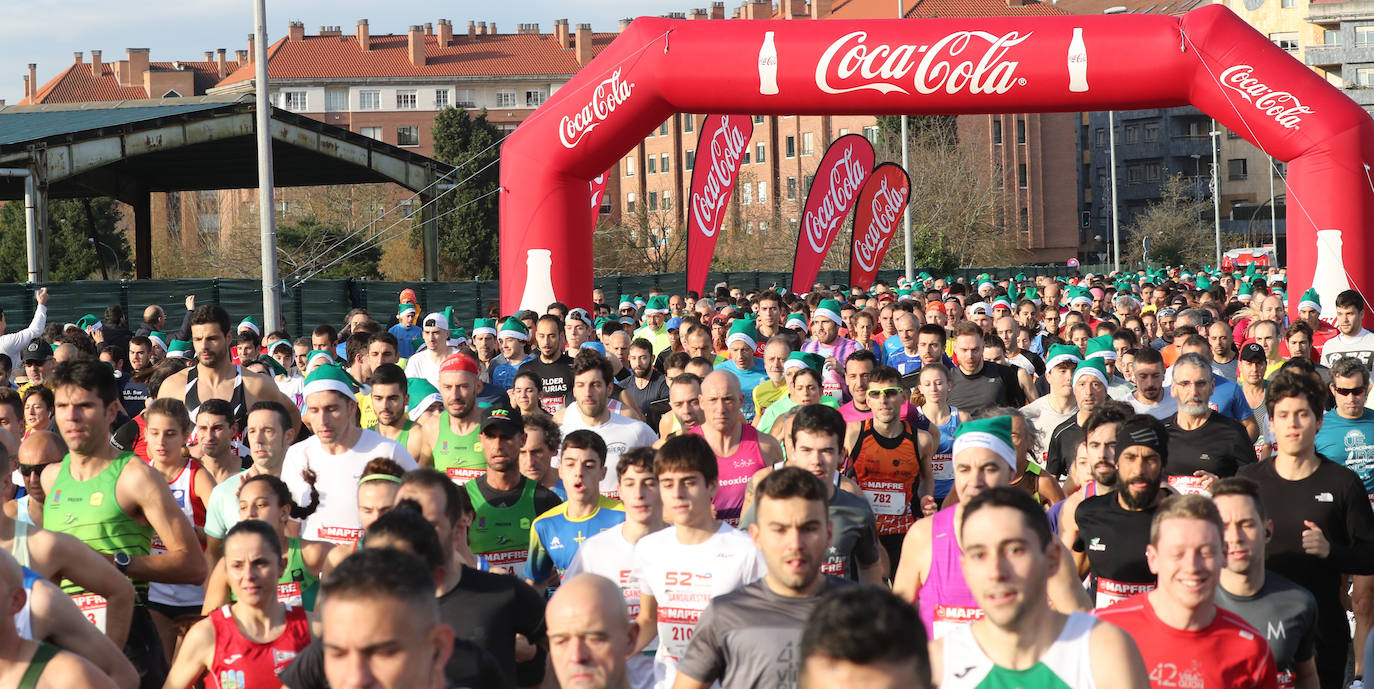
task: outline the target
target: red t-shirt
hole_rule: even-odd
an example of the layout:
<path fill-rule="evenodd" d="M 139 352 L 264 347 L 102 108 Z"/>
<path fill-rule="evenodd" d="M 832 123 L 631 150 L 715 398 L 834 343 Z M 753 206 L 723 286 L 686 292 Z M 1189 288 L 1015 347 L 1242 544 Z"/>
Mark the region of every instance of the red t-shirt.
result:
<path fill-rule="evenodd" d="M 310 643 L 310 627 L 304 608 L 286 606 L 286 623 L 280 635 L 268 643 L 255 643 L 245 638 L 239 630 L 228 605 L 210 614 L 215 633 L 215 650 L 211 668 L 207 675 L 206 686 L 212 689 L 238 689 L 281 686 L 277 675 Z"/>
<path fill-rule="evenodd" d="M 1186 687 L 1238 689 L 1277 689 L 1278 685 L 1275 665 L 1265 637 L 1237 615 L 1218 607 L 1212 623 L 1201 630 L 1185 631 L 1168 626 L 1157 617 L 1146 593 L 1134 596 L 1112 606 L 1095 611 L 1098 617 L 1123 629 L 1133 638 L 1142 654 L 1152 689 Z"/>

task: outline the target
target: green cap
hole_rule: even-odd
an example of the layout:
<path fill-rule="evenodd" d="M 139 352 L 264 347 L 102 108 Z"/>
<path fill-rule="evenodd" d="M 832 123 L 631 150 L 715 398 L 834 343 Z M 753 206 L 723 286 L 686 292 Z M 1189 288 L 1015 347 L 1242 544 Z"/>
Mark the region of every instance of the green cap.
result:
<path fill-rule="evenodd" d="M 1112 334 L 1104 334 L 1088 340 L 1086 350 L 1086 357 L 1090 359 L 1093 358 L 1101 358 L 1115 361 L 1116 354 L 1112 344 Z"/>
<path fill-rule="evenodd" d="M 1082 376 L 1089 375 L 1099 380 L 1105 388 L 1108 384 L 1109 379 L 1107 374 L 1105 360 L 1101 357 L 1089 357 L 1080 361 L 1076 367 L 1073 376 L 1073 381 L 1076 383 Z"/>
<path fill-rule="evenodd" d="M 100 318 L 90 313 L 79 318 L 76 324 L 79 329 L 85 330 L 101 322 Z"/>
<path fill-rule="evenodd" d="M 308 374 L 305 380 L 304 393 L 306 397 L 315 393 L 325 391 L 334 391 L 351 398 L 358 392 L 361 386 L 338 364 L 331 363 L 318 366 Z"/>
<path fill-rule="evenodd" d="M 512 338 L 527 341 L 529 338 L 528 330 L 522 321 L 514 317 L 509 317 L 503 321 L 497 334 L 499 338 Z"/>
<path fill-rule="evenodd" d="M 954 457 L 964 450 L 979 448 L 991 450 L 1015 469 L 1016 465 L 1016 453 L 1012 440 L 1012 420 L 1010 416 L 999 416 L 990 418 L 972 420 L 961 423 L 955 433 L 953 448 Z"/>
<path fill-rule="evenodd" d="M 824 317 L 839 325 L 843 325 L 843 320 L 841 316 L 842 307 L 839 301 L 834 299 L 825 299 L 820 302 L 813 313 L 813 319 L 817 317 Z"/>
<path fill-rule="evenodd" d="M 1082 358 L 1080 350 L 1076 346 L 1068 344 L 1056 344 L 1051 345 L 1045 357 L 1045 362 L 1046 370 L 1050 370 L 1057 366 L 1067 362 L 1075 364 Z"/>
<path fill-rule="evenodd" d="M 178 339 L 173 339 L 166 350 L 166 356 L 169 358 L 185 358 L 191 350 L 191 343 L 187 341 Z"/>

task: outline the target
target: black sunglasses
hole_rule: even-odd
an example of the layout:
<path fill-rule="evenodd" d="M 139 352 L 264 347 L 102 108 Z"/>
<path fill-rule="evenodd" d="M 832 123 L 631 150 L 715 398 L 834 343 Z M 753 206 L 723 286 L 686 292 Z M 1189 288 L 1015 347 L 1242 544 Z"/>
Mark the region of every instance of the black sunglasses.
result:
<path fill-rule="evenodd" d="M 32 465 L 22 463 L 18 465 L 18 469 L 23 476 L 28 476 L 36 472 L 40 472 L 47 466 L 53 464 L 60 463 L 60 460 L 52 462 L 48 462 Z"/>
<path fill-rule="evenodd" d="M 1355 396 L 1363 394 L 1367 390 L 1367 386 L 1361 386 L 1353 388 L 1348 388 L 1334 387 L 1333 385 L 1333 389 L 1336 394 L 1342 396 Z"/>

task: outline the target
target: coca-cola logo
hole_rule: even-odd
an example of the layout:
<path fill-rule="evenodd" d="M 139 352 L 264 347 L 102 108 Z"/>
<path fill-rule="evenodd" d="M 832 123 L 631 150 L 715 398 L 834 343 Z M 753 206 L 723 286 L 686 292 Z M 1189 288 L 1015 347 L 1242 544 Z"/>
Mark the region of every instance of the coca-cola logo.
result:
<path fill-rule="evenodd" d="M 1249 65 L 1236 65 L 1225 70 L 1221 75 L 1222 85 L 1238 93 L 1256 108 L 1286 129 L 1301 130 L 1302 115 L 1314 113 L 1311 108 L 1303 105 L 1296 96 L 1289 92 L 1275 90 L 1263 82 L 1253 76 L 1253 67 Z"/>
<path fill-rule="evenodd" d="M 843 154 L 836 159 L 828 174 L 828 187 L 819 205 L 813 210 L 807 210 L 802 218 L 803 232 L 815 254 L 823 254 L 831 244 L 836 233 L 868 173 L 866 166 L 854 157 L 854 144 L 845 147 Z"/>
<path fill-rule="evenodd" d="M 601 204 L 601 199 L 604 193 L 606 182 L 604 172 L 596 177 L 589 183 L 591 199 L 591 209 L 598 210 Z"/>
<path fill-rule="evenodd" d="M 971 94 L 1005 94 L 1014 86 L 1025 86 L 1026 79 L 1014 77 L 1020 62 L 1005 59 L 1008 51 L 1032 36 L 1014 31 L 1001 35 L 980 31 L 961 31 L 949 34 L 930 44 L 890 46 L 886 44 L 867 45 L 867 32 L 857 30 L 842 37 L 827 47 L 815 69 L 816 86 L 826 93 L 837 94 L 863 90 L 873 90 L 883 93 L 912 94 L 901 84 L 908 79 L 917 92 L 927 95 L 942 91 L 950 95 L 965 91 Z M 971 46 L 982 47 L 979 55 Z"/>
<path fill-rule="evenodd" d="M 693 223 L 703 237 L 713 237 L 720 226 L 716 221 L 717 214 L 725 205 L 739 169 L 743 151 L 748 145 L 748 139 L 738 126 L 732 126 L 730 116 L 720 116 L 720 125 L 711 138 L 708 149 L 710 158 L 704 184 L 700 192 L 692 195 Z"/>
<path fill-rule="evenodd" d="M 559 139 L 566 148 L 573 149 L 593 130 L 606 120 L 619 106 L 628 100 L 634 87 L 633 83 L 620 81 L 621 70 L 617 69 L 605 80 L 596 86 L 587 104 L 574 114 L 562 118 L 559 129 Z"/>
<path fill-rule="evenodd" d="M 904 185 L 894 188 L 889 182 L 889 178 L 884 176 L 879 179 L 879 185 L 870 203 L 871 218 L 862 235 L 856 238 L 854 249 L 855 260 L 864 271 L 874 271 L 877 260 L 893 237 L 897 224 L 909 195 L 909 188 Z"/>

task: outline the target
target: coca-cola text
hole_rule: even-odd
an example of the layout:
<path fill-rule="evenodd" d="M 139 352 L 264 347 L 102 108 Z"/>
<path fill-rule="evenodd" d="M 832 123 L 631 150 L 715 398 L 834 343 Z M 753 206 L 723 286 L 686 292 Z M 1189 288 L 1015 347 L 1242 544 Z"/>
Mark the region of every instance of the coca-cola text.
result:
<path fill-rule="evenodd" d="M 887 176 L 879 178 L 879 186 L 871 201 L 871 220 L 855 240 L 854 257 L 859 266 L 867 272 L 875 269 L 877 260 L 890 242 L 908 199 L 909 191 L 907 186 L 892 187 Z"/>
<path fill-rule="evenodd" d="M 748 145 L 748 139 L 738 127 L 731 126 L 729 116 L 719 116 L 721 124 L 710 141 L 710 165 L 703 189 L 692 197 L 693 223 L 704 237 L 713 237 L 720 225 L 716 221 L 716 215 L 725 205 L 739 169 L 743 151 Z"/>
<path fill-rule="evenodd" d="M 1005 59 L 1007 52 L 1033 35 L 1012 31 L 1000 36 L 982 31 L 961 31 L 949 34 L 930 44 L 889 46 L 885 44 L 867 45 L 867 32 L 856 31 L 839 38 L 824 51 L 815 71 L 816 84 L 824 93 L 837 94 L 863 90 L 873 90 L 878 92 L 912 94 L 901 84 L 909 78 L 916 92 L 927 95 L 942 91 L 950 95 L 966 91 L 970 94 L 1005 94 L 1014 86 L 1025 84 L 1025 79 L 1014 77 L 1019 61 Z M 970 51 L 967 59 L 957 60 L 974 43 L 984 46 L 980 56 Z"/>
<path fill-rule="evenodd" d="M 561 119 L 559 130 L 560 141 L 567 149 L 573 149 L 593 130 L 603 122 L 622 104 L 629 98 L 634 87 L 633 83 L 621 81 L 620 77 L 621 71 L 617 70 L 595 87 L 588 102 L 581 110 Z"/>
<path fill-rule="evenodd" d="M 834 234 L 842 223 L 851 203 L 869 172 L 861 162 L 854 159 L 854 149 L 852 145 L 847 147 L 828 172 L 829 188 L 818 207 L 805 213 L 802 221 L 803 231 L 812 249 L 818 254 L 823 254 L 832 242 Z"/>
<path fill-rule="evenodd" d="M 1253 67 L 1249 65 L 1236 65 L 1223 71 L 1220 78 L 1222 85 L 1238 93 L 1260 111 L 1286 129 L 1301 130 L 1302 115 L 1314 113 L 1311 108 L 1303 105 L 1295 95 L 1286 91 L 1277 91 L 1253 76 Z"/>

